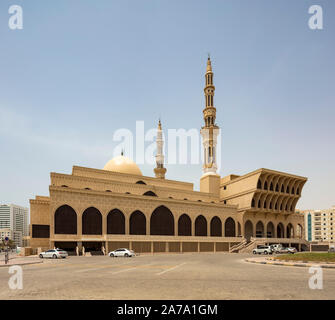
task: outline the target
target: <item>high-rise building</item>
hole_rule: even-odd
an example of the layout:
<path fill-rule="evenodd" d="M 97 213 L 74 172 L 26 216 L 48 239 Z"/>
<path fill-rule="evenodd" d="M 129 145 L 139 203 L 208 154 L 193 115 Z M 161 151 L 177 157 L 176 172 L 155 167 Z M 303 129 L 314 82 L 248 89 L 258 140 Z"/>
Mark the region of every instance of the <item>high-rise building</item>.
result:
<path fill-rule="evenodd" d="M 12 204 L 8 205 L 4 204 L 5 205 L 0 205 L 0 229 L 8 229 L 12 231 L 11 235 L 17 246 L 22 246 L 22 238 L 29 235 L 29 219 L 28 208 L 27 208 Z"/>
<path fill-rule="evenodd" d="M 300 211 L 304 214 L 305 222 L 305 236 L 306 240 L 311 241 L 335 242 L 335 206 L 331 207 L 332 208 L 321 210 L 306 210 Z"/>

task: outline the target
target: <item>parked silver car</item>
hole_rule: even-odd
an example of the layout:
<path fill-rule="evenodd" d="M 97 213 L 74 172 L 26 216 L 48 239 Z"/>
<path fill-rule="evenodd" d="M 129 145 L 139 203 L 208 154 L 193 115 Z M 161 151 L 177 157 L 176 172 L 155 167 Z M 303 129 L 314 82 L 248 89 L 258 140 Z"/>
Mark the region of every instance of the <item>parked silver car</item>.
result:
<path fill-rule="evenodd" d="M 135 256 L 135 252 L 132 250 L 130 250 L 125 248 L 122 248 L 109 252 L 108 256 L 109 255 L 111 257 L 130 257 Z"/>
<path fill-rule="evenodd" d="M 272 254 L 273 251 L 272 250 L 271 246 L 262 245 L 258 245 L 260 246 L 257 246 L 257 248 L 253 250 L 253 254 Z"/>
<path fill-rule="evenodd" d="M 51 258 L 55 259 L 60 258 L 64 258 L 68 257 L 68 253 L 64 250 L 58 248 L 56 249 L 51 249 L 44 252 L 41 252 L 39 255 L 40 258 Z"/>
<path fill-rule="evenodd" d="M 279 250 L 275 252 L 277 253 L 286 253 L 293 254 L 297 252 L 297 249 L 293 247 L 284 247 Z"/>

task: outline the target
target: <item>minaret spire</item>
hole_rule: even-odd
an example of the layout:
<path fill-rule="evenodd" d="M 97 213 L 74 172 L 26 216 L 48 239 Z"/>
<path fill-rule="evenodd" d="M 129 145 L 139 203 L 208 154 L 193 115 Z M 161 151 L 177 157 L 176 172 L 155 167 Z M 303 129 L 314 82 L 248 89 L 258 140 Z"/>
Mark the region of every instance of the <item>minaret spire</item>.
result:
<path fill-rule="evenodd" d="M 200 132 L 202 136 L 203 141 L 204 153 L 204 157 L 203 170 L 204 174 L 216 174 L 217 166 L 216 152 L 217 142 L 217 136 L 219 133 L 219 127 L 215 124 L 216 116 L 216 109 L 214 106 L 214 97 L 215 87 L 213 83 L 213 74 L 210 56 L 208 55 L 206 72 L 205 75 L 205 86 L 204 90 L 205 96 L 205 107 L 203 110 L 203 115 L 205 124 L 202 128 Z"/>
<path fill-rule="evenodd" d="M 163 145 L 163 141 L 162 128 L 160 119 L 159 119 L 157 131 L 157 136 L 156 140 L 157 146 L 156 163 L 156 167 L 154 170 L 156 178 L 165 179 L 166 168 L 164 168 L 164 164 Z"/>

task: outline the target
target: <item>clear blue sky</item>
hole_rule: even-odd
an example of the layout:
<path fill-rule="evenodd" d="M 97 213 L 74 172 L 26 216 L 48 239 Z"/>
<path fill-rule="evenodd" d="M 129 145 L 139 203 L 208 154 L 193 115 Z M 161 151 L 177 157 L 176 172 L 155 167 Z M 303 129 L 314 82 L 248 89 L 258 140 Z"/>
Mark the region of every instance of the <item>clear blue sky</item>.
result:
<path fill-rule="evenodd" d="M 0 5 L 0 203 L 14 203 L 27 206 L 35 194 L 47 195 L 51 172 L 71 173 L 73 164 L 101 169 L 112 156 L 116 143 L 111 140 L 118 127 L 135 130 L 135 120 L 144 120 L 146 130 L 156 126 L 158 116 L 162 118 L 164 128 L 201 128 L 202 122 L 204 76 L 207 53 L 211 53 L 215 73 L 217 121 L 222 130 L 222 176 L 232 173 L 241 174 L 263 167 L 309 177 L 297 208 L 326 208 L 335 204 L 335 120 L 335 52 L 335 4 L 333 0 L 280 0 L 275 1 L 261 0 L 141 0 L 123 1 L 101 0 L 59 0 L 55 1 L 35 0 L 1 0 Z M 168 165 L 167 178 L 193 182 L 198 190 L 201 169 L 200 165 Z M 322 5 L 324 13 L 324 29 L 313 31 L 308 28 L 308 7 L 314 4 Z M 12 31 L 8 27 L 8 7 L 14 4 L 23 6 L 24 29 Z M 153 175 L 152 166 L 146 165 L 140 167 L 145 175 Z"/>

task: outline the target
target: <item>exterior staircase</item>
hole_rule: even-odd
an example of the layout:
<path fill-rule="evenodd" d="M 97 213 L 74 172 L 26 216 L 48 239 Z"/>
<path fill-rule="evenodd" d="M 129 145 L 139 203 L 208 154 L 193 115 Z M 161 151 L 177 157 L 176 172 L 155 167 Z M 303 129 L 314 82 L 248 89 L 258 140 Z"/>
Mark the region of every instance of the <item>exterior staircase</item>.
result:
<path fill-rule="evenodd" d="M 242 239 L 244 240 L 239 243 L 229 248 L 229 253 L 238 253 L 239 251 L 240 250 L 245 247 L 246 243 L 247 245 L 247 241 L 246 239 Z"/>
<path fill-rule="evenodd" d="M 245 241 L 242 242 L 237 246 L 238 247 L 233 249 L 233 246 L 232 249 L 235 250 L 231 252 L 246 253 L 252 253 L 253 249 L 254 249 L 259 245 L 264 245 L 265 243 L 264 239 L 251 238 L 250 241 L 245 240 Z"/>

